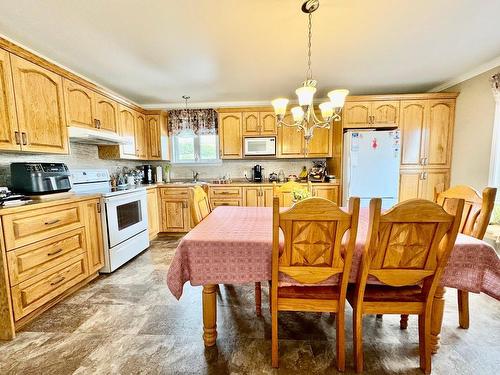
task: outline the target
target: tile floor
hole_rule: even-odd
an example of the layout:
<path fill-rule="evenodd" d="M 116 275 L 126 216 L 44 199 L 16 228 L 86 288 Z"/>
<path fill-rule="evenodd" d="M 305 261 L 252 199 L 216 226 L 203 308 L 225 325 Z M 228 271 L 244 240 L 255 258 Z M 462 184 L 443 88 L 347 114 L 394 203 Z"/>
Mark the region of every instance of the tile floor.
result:
<path fill-rule="evenodd" d="M 267 288 L 264 288 L 264 317 L 260 319 L 254 315 L 253 286 L 221 286 L 218 301 L 218 332 L 217 347 L 205 350 L 201 336 L 201 288 L 185 285 L 183 296 L 179 302 L 169 293 L 165 282 L 167 270 L 178 241 L 176 237 L 160 237 L 150 248 L 113 274 L 100 276 L 97 280 L 46 312 L 23 329 L 13 341 L 0 343 L 0 374 L 267 374 L 335 374 L 335 324 L 328 314 L 284 313 L 280 315 L 280 370 L 273 370 L 270 365 L 270 319 L 267 302 Z M 450 290 L 447 294 L 446 310 L 440 352 L 433 357 L 433 374 L 492 374 L 500 372 L 500 303 L 484 295 L 471 295 L 471 326 L 469 330 L 457 329 L 456 291 Z M 405 331 L 399 330 L 399 317 L 386 315 L 381 319 L 370 316 L 364 319 L 365 355 L 365 374 L 422 374 L 418 369 L 418 339 L 416 317 L 410 317 L 409 328 Z M 353 373 L 352 357 L 351 310 L 348 306 L 346 331 L 347 341 L 347 374 Z"/>

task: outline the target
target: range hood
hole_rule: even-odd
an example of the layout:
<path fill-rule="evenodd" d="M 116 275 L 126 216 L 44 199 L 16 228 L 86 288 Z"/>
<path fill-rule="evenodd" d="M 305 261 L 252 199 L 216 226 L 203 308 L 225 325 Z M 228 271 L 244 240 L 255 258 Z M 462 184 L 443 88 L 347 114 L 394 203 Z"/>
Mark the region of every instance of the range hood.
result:
<path fill-rule="evenodd" d="M 97 130 L 71 126 L 68 129 L 68 135 L 71 142 L 80 143 L 100 145 L 121 145 L 130 144 L 131 142 L 124 137 L 120 136 L 116 133 L 104 130 Z"/>

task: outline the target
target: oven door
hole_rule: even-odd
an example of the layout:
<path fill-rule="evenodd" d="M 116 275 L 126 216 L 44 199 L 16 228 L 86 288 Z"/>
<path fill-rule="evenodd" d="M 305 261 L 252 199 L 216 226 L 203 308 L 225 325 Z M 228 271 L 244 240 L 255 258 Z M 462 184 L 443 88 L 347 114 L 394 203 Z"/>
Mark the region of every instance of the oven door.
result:
<path fill-rule="evenodd" d="M 141 190 L 105 198 L 106 216 L 108 237 L 109 247 L 111 248 L 142 232 L 148 228 L 147 201 L 146 190 Z"/>

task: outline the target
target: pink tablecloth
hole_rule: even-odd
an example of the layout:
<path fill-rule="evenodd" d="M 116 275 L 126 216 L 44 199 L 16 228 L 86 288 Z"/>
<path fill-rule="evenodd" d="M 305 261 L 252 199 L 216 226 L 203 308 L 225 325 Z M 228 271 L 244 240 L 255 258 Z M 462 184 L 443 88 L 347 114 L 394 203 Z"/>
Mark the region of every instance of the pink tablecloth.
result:
<path fill-rule="evenodd" d="M 212 213 L 181 240 L 168 272 L 167 283 L 170 290 L 177 299 L 181 297 L 184 283 L 190 281 L 192 286 L 207 284 L 235 284 L 271 280 L 272 225 L 272 209 L 259 207 L 218 207 Z M 485 242 L 460 234 L 457 238 L 456 244 L 449 261 L 442 282 L 446 286 L 477 293 L 483 292 L 500 301 L 500 260 L 494 249 Z M 355 282 L 368 228 L 368 209 L 361 209 L 358 231 L 349 282 Z"/>

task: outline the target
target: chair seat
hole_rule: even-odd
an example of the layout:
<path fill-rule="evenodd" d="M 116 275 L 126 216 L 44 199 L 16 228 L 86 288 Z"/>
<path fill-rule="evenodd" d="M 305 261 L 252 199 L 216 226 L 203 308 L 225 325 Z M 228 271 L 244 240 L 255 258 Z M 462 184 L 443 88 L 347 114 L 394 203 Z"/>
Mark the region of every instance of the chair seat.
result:
<path fill-rule="evenodd" d="M 387 285 L 380 285 L 368 284 L 367 283 L 363 300 L 366 302 L 422 302 L 426 299 L 422 292 L 421 286 L 413 286 L 395 287 Z M 354 300 L 356 285 L 350 284 L 347 291 L 347 298 L 349 302 L 355 301 Z"/>
<path fill-rule="evenodd" d="M 278 297 L 281 298 L 309 299 L 327 300 L 328 299 L 334 300 L 338 300 L 340 292 L 338 286 L 290 286 L 286 287 L 278 287 Z"/>

